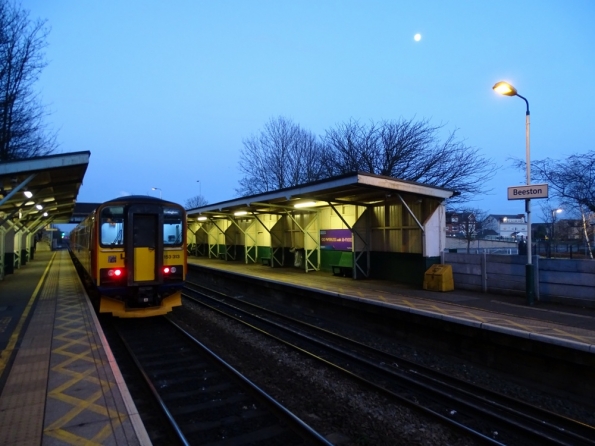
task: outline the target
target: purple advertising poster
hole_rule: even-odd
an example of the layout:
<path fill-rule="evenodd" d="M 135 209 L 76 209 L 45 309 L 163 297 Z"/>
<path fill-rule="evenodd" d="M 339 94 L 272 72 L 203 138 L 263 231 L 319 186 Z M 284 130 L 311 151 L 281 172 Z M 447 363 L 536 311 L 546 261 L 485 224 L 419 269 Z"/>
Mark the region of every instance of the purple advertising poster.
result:
<path fill-rule="evenodd" d="M 326 249 L 352 251 L 352 232 L 348 229 L 331 229 L 327 230 L 320 230 L 320 245 L 321 249 Z"/>

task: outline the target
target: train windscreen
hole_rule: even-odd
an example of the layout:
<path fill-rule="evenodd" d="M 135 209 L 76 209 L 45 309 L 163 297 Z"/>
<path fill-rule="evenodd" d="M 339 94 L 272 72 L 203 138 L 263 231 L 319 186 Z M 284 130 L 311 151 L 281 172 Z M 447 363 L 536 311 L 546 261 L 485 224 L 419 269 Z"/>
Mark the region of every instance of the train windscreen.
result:
<path fill-rule="evenodd" d="M 180 246 L 182 243 L 183 219 L 183 213 L 180 209 L 170 208 L 164 208 L 163 242 L 165 246 Z"/>
<path fill-rule="evenodd" d="M 102 209 L 100 216 L 100 244 L 106 246 L 123 245 L 124 223 L 124 206 L 109 206 Z"/>

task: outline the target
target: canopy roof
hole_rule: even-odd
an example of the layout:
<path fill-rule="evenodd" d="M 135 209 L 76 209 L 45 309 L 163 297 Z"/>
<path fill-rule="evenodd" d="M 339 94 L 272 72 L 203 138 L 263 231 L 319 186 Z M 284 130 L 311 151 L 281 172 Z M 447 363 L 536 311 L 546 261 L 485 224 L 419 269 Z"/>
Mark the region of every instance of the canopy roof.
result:
<path fill-rule="evenodd" d="M 274 213 L 282 209 L 293 208 L 297 205 L 305 205 L 306 209 L 310 209 L 331 204 L 348 204 L 365 206 L 382 202 L 399 200 L 398 196 L 413 195 L 420 197 L 428 197 L 442 201 L 455 195 L 454 191 L 429 185 L 366 173 L 356 172 L 294 187 L 259 194 L 199 207 L 187 211 L 188 215 L 197 217 L 203 215 L 215 216 L 219 214 L 223 217 L 232 213 L 242 211 L 265 213 Z"/>
<path fill-rule="evenodd" d="M 7 220 L 17 221 L 23 225 L 29 226 L 35 222 L 41 222 L 44 218 L 47 223 L 69 223 L 80 187 L 89 162 L 90 151 L 83 151 L 25 159 L 0 163 L 0 225 Z M 30 193 L 30 197 L 25 196 L 25 192 Z M 42 216 L 47 211 L 47 217 Z"/>

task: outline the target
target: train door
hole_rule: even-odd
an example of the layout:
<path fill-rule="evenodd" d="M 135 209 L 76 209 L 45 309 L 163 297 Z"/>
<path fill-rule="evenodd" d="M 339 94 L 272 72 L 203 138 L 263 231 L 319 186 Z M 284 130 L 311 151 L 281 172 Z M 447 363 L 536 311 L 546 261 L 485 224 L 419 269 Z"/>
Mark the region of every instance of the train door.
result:
<path fill-rule="evenodd" d="M 160 229 L 160 213 L 158 207 L 138 205 L 140 206 L 131 206 L 128 213 L 129 227 L 132 242 L 126 255 L 128 260 L 127 262 L 132 273 L 129 277 L 129 285 L 148 285 L 157 283 L 160 278 L 160 265 L 163 255 L 160 240 L 162 236 L 162 232 Z"/>

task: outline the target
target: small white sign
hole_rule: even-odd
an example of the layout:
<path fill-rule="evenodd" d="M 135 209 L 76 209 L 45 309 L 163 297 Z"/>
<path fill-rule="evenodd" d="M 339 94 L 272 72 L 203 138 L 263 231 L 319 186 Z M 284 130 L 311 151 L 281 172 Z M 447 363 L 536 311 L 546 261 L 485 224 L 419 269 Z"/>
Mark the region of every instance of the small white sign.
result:
<path fill-rule="evenodd" d="M 516 186 L 508 187 L 508 200 L 532 199 L 543 198 L 548 198 L 548 184 L 531 184 L 533 185 Z"/>

